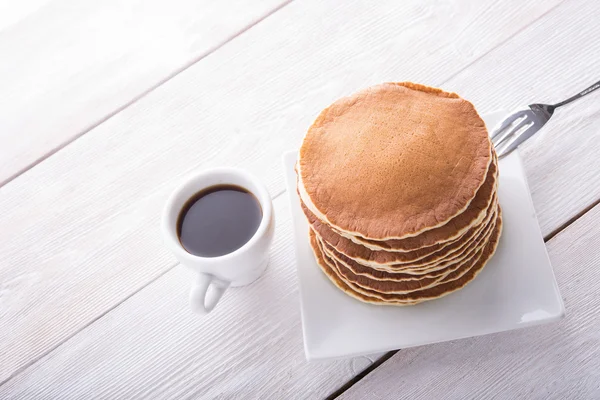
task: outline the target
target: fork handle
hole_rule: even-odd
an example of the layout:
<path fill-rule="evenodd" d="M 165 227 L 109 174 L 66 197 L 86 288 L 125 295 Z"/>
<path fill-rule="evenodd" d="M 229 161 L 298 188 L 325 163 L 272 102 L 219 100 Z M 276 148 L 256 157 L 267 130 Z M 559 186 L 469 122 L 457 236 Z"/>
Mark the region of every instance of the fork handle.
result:
<path fill-rule="evenodd" d="M 600 88 L 600 81 L 599 81 L 577 94 L 561 102 L 554 105 L 552 106 L 555 108 L 562 106 L 582 97 Z"/>

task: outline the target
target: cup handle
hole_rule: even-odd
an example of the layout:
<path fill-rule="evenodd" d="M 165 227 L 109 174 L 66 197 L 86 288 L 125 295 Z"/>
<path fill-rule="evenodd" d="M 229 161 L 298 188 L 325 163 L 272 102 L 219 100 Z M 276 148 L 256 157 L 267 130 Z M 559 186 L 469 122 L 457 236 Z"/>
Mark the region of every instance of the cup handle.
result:
<path fill-rule="evenodd" d="M 230 283 L 216 278 L 211 275 L 202 273 L 198 273 L 195 280 L 193 281 L 190 293 L 190 304 L 193 311 L 200 314 L 205 315 L 212 311 L 228 287 Z M 213 288 L 209 294 L 208 290 L 212 283 Z"/>

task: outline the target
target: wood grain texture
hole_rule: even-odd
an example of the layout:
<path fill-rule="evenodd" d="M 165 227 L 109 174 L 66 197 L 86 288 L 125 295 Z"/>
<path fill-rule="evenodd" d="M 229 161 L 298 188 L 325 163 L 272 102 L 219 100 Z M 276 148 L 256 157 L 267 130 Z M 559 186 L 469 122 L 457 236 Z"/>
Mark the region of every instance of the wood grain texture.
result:
<path fill-rule="evenodd" d="M 0 388 L 0 399 L 148 398 L 152 399 L 223 398 L 258 399 L 323 398 L 371 364 L 374 358 L 361 357 L 333 362 L 306 362 L 304 358 L 294 257 L 293 235 L 287 198 L 281 195 L 273 202 L 277 218 L 275 240 L 268 269 L 256 283 L 244 288 L 230 289 L 214 312 L 203 318 L 192 313 L 187 302 L 187 292 L 193 275 L 181 266 L 175 268 L 60 347 L 54 352 Z"/>
<path fill-rule="evenodd" d="M 417 348 L 402 350 L 342 395 L 340 399 L 528 399 L 546 399 L 575 400 L 600 398 L 600 301 L 598 294 L 600 287 L 600 205 L 596 207 L 548 242 L 548 250 L 565 303 L 567 316 L 560 322 L 534 328 L 497 334 Z"/>
<path fill-rule="evenodd" d="M 445 81 L 559 3 L 538 0 L 516 7 L 505 2 L 456 1 L 439 5 L 390 1 L 376 3 L 302 1 L 290 4 L 112 118 L 7 185 L 0 189 L 0 224 L 15 228 L 0 231 L 0 299 L 2 303 L 0 335 L 0 381 L 6 380 L 172 268 L 175 261 L 162 246 L 157 224 L 165 198 L 184 174 L 198 169 L 220 165 L 242 166 L 265 180 L 273 195 L 284 191 L 279 157 L 283 151 L 296 147 L 315 114 L 335 98 L 369 84 L 389 80 L 414 80 L 432 84 Z M 294 362 L 277 366 L 291 376 L 296 375 Z M 340 380 L 331 375 L 329 390 L 334 391 Z M 214 325 L 210 328 L 220 332 L 227 327 Z M 153 310 L 159 304 L 149 304 L 143 308 Z M 276 387 L 267 385 L 264 393 Z"/>
<path fill-rule="evenodd" d="M 0 8 L 0 88 L 0 184 L 128 104 L 165 79 L 213 50 L 282 5 L 287 0 L 259 0 L 196 1 L 188 0 L 161 1 L 111 0 L 102 1 L 84 0 L 25 0 L 1 3 Z"/>
<path fill-rule="evenodd" d="M 482 112 L 503 108 L 514 109 L 533 103 L 557 103 L 584 89 L 600 79 L 600 41 L 590 39 L 600 36 L 600 26 L 592 16 L 600 14 L 600 3 L 593 0 L 573 0 L 561 5 L 508 42 L 488 54 L 444 84 L 444 88 L 456 91 L 474 102 Z M 545 236 L 551 235 L 580 213 L 596 203 L 600 198 L 600 92 L 596 92 L 584 98 L 557 110 L 547 126 L 520 148 L 526 169 L 534 203 L 542 231 Z"/>

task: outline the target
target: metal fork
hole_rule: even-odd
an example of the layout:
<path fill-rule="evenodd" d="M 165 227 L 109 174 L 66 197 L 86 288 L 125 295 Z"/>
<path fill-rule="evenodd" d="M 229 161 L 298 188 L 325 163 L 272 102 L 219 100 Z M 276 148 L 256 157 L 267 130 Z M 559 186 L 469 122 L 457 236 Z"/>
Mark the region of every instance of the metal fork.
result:
<path fill-rule="evenodd" d="M 599 81 L 581 92 L 559 103 L 553 105 L 543 104 L 534 104 L 528 105 L 529 109 L 518 111 L 509 116 L 492 130 L 491 136 L 492 142 L 500 158 L 510 153 L 522 143 L 535 134 L 550 118 L 553 114 L 556 108 L 560 107 L 584 96 L 600 88 L 600 81 Z"/>

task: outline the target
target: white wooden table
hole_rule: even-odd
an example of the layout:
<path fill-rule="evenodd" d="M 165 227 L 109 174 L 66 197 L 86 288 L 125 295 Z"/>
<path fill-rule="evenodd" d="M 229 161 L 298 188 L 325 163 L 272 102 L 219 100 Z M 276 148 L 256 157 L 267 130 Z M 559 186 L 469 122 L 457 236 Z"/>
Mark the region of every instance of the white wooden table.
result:
<path fill-rule="evenodd" d="M 197 1 L 73 0 L 0 0 L 0 399 L 183 398 L 295 399 L 299 398 L 390 399 L 403 398 L 600 399 L 600 95 L 592 95 L 558 111 L 545 130 L 521 148 L 534 202 L 568 313 L 558 324 L 341 361 L 307 363 L 304 358 L 290 219 L 280 162 L 282 152 L 296 147 L 317 113 L 336 98 L 381 81 L 411 80 L 455 91 L 474 102 L 482 113 L 538 101 L 559 101 L 600 79 L 600 3 L 595 0 L 480 1 L 476 0 L 420 1 L 252 0 Z M 204 319 L 192 314 L 187 305 L 189 274 L 162 245 L 158 222 L 163 203 L 180 178 L 193 170 L 222 165 L 239 166 L 255 173 L 269 185 L 278 222 L 268 272 L 252 286 L 229 291 L 216 311 Z"/>

